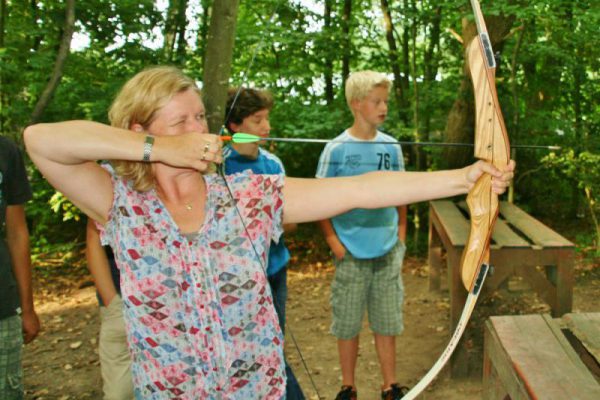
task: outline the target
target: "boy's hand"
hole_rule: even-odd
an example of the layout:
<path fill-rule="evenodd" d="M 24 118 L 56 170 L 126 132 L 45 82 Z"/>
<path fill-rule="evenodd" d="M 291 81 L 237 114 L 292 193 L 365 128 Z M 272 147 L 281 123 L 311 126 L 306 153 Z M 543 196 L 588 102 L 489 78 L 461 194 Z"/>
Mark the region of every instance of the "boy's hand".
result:
<path fill-rule="evenodd" d="M 510 160 L 509 164 L 504 169 L 499 169 L 490 163 L 479 160 L 467 168 L 466 166 L 466 179 L 469 185 L 469 190 L 473 187 L 475 183 L 485 172 L 492 176 L 492 189 L 494 193 L 499 194 L 504 193 L 514 176 L 515 164 L 514 160 Z"/>
<path fill-rule="evenodd" d="M 345 257 L 346 253 L 347 250 L 339 240 L 335 240 L 330 243 L 329 244 L 331 250 L 333 254 L 337 260 L 341 260 Z"/>
<path fill-rule="evenodd" d="M 22 320 L 22 328 L 23 332 L 24 342 L 26 344 L 30 343 L 38 335 L 40 328 L 40 322 L 38 317 L 34 310 L 29 312 L 23 312 L 21 316 Z"/>

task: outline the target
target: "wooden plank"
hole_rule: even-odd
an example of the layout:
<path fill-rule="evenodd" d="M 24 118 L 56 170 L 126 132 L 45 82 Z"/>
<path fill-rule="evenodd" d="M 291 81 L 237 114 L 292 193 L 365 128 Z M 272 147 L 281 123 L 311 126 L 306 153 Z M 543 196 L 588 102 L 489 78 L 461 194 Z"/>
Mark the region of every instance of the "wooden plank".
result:
<path fill-rule="evenodd" d="M 442 229 L 446 234 L 453 246 L 459 246 L 464 247 L 467 241 L 470 228 L 470 224 L 463 214 L 458 209 L 452 201 L 444 200 L 439 200 L 430 202 L 431 208 L 438 216 L 439 221 L 442 225 Z"/>
<path fill-rule="evenodd" d="M 499 248 L 512 247 L 516 247 L 531 248 L 531 244 L 524 239 L 511 229 L 502 218 L 498 218 L 494 227 L 492 234 L 492 240 L 494 241 L 494 245 Z"/>
<path fill-rule="evenodd" d="M 505 202 L 501 202 L 500 207 L 500 213 L 507 221 L 521 231 L 535 244 L 545 247 L 574 247 L 574 244 L 550 228 L 528 214 L 513 204 Z"/>
<path fill-rule="evenodd" d="M 491 327 L 508 358 L 521 385 L 511 381 L 510 374 L 505 373 L 502 378 L 508 393 L 512 399 L 523 398 L 518 389 L 524 387 L 530 398 L 535 398 L 552 400 L 572 399 L 591 400 L 600 398 L 600 386 L 595 379 L 582 363 L 564 338 L 559 339 L 560 330 L 549 326 L 553 320 L 545 319 L 539 315 L 490 317 Z M 499 373 L 500 369 L 496 366 Z"/>
<path fill-rule="evenodd" d="M 489 319 L 484 324 L 484 342 L 483 365 L 482 392 L 482 399 L 489 400 L 496 400 L 505 399 L 507 392 L 497 370 L 497 365 L 501 368 L 504 366 L 510 366 L 510 363 L 499 359 L 505 359 L 506 355 L 502 353 L 495 332 L 492 332 Z M 518 382 L 517 378 L 513 376 L 512 382 Z M 509 371 L 502 371 L 510 373 L 512 369 L 509 367 Z"/>
<path fill-rule="evenodd" d="M 495 249 L 509 247 L 526 248 L 530 248 L 532 247 L 530 243 L 515 232 L 504 220 L 500 214 L 500 218 L 497 219 L 492 234 L 492 239 L 494 243 L 490 246 Z M 462 201 L 456 204 L 458 207 L 469 214 L 467 203 Z"/>
<path fill-rule="evenodd" d="M 575 313 L 563 315 L 563 319 L 567 327 L 585 347 L 588 352 L 600 363 L 600 313 Z"/>
<path fill-rule="evenodd" d="M 490 374 L 483 377 L 489 381 L 484 387 L 483 399 L 490 400 L 505 399 L 506 395 L 510 393 L 510 400 L 521 400 L 530 399 L 527 389 L 515 370 L 512 366 L 512 362 L 503 342 L 503 337 L 500 337 L 495 327 L 497 317 L 491 317 L 485 322 L 484 339 L 484 357 L 489 359 L 489 366 L 486 370 L 484 367 L 484 374 Z M 496 380 L 501 382 L 501 389 L 497 388 Z M 489 386 L 493 383 L 494 387 Z"/>
<path fill-rule="evenodd" d="M 557 341 L 563 349 L 565 353 L 571 360 L 573 366 L 578 369 L 584 374 L 589 373 L 589 371 L 585 365 L 582 361 L 580 357 L 573 349 L 571 344 L 562 332 L 559 318 L 555 320 L 548 314 L 543 314 L 542 316 L 551 331 L 555 337 Z"/>

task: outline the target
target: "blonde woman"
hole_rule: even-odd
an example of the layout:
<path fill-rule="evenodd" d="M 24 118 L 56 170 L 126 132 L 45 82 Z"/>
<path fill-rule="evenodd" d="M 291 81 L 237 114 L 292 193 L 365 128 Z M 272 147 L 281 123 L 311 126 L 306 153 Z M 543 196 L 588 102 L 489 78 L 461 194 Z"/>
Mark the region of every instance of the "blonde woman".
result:
<path fill-rule="evenodd" d="M 127 82 L 113 103 L 109 114 L 112 126 L 86 121 L 75 121 L 34 125 L 25 130 L 25 141 L 32 160 L 51 183 L 97 223 L 102 241 L 112 247 L 121 273 L 121 285 L 136 399 L 190 398 L 194 399 L 278 399 L 285 396 L 285 384 L 282 337 L 264 271 L 270 242 L 280 237 L 283 223 L 297 223 L 324 219 L 356 207 L 383 207 L 466 193 L 483 172 L 493 174 L 495 191 L 503 193 L 513 174 L 512 163 L 503 172 L 481 161 L 464 169 L 426 173 L 376 173 L 350 178 L 316 180 L 287 178 L 277 175 L 236 174 L 225 177 L 209 172 L 211 164 L 222 162 L 220 138 L 208 133 L 204 107 L 194 82 L 175 68 L 156 67 L 141 72 Z M 97 165 L 96 160 L 113 160 L 111 169 Z"/>

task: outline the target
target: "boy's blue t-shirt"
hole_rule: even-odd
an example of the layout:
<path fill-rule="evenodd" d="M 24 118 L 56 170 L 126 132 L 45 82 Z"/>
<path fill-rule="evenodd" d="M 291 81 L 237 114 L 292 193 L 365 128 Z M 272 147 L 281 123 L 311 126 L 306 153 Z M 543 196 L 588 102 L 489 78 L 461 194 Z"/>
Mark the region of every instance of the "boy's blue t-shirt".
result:
<path fill-rule="evenodd" d="M 285 174 L 285 170 L 283 165 L 279 158 L 266 150 L 259 148 L 259 153 L 257 159 L 251 159 L 241 155 L 234 149 L 230 146 L 226 146 L 223 151 L 225 174 L 229 175 L 247 170 L 250 170 L 257 174 Z M 284 243 L 283 237 L 281 237 L 278 243 L 272 242 L 270 247 L 268 259 L 267 272 L 267 276 L 271 276 L 280 271 L 289 262 L 290 254 Z"/>
<path fill-rule="evenodd" d="M 328 143 L 321 154 L 316 174 L 317 178 L 360 175 L 368 172 L 380 170 L 387 170 L 404 171 L 404 161 L 400 144 L 364 144 L 365 140 L 361 140 L 354 137 L 347 130 L 333 140 L 356 143 Z M 382 256 L 391 250 L 398 240 L 398 215 L 396 207 L 377 209 L 354 209 L 331 219 L 334 228 L 340 240 L 353 257 L 360 259 L 368 259 Z M 393 137 L 378 131 L 376 137 L 370 141 L 385 142 L 397 142 Z"/>

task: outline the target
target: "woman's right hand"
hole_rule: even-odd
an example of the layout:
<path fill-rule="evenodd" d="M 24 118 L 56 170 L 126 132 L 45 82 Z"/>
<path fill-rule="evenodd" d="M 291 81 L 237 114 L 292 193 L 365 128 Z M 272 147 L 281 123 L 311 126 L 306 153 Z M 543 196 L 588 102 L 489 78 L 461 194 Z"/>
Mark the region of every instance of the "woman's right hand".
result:
<path fill-rule="evenodd" d="M 155 136 L 155 150 L 156 158 L 151 157 L 151 161 L 161 162 L 175 167 L 192 168 L 201 172 L 206 171 L 213 162 L 218 164 L 222 162 L 222 142 L 219 135 L 191 132 L 180 135 L 166 136 Z"/>

